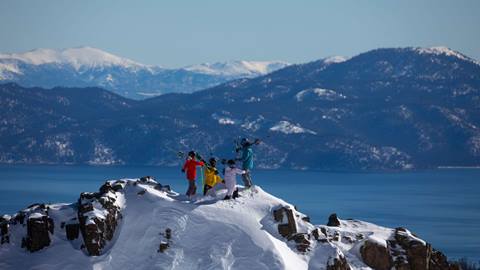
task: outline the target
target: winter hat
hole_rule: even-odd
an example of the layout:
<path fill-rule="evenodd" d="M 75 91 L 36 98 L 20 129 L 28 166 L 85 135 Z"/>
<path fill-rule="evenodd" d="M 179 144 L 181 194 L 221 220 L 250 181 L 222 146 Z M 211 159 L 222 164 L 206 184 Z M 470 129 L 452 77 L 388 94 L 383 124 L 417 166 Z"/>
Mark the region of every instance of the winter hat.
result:
<path fill-rule="evenodd" d="M 209 159 L 209 163 L 212 165 L 215 165 L 216 163 L 216 159 L 212 157 L 212 158 Z"/>

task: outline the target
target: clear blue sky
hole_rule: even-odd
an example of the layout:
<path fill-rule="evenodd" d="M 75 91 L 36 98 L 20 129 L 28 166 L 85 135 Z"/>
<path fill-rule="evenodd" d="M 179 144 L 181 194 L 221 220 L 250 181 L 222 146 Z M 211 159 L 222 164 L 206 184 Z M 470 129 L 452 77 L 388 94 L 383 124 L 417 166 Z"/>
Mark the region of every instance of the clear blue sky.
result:
<path fill-rule="evenodd" d="M 474 0 L 414 0 L 380 0 L 376 1 L 356 0 L 315 1 L 251 0 L 171 0 L 137 0 L 133 1 L 113 0 L 94 1 L 86 0 L 65 1 L 49 0 L 40 1 L 0 0 L 0 52 L 16 52 L 40 48 L 63 48 L 89 45 L 147 64 L 159 64 L 166 67 L 176 67 L 197 63 L 239 59 L 254 60 L 283 60 L 296 63 L 309 61 L 332 55 L 352 56 L 361 52 L 380 47 L 419 46 L 429 46 L 444 45 L 462 52 L 476 59 L 480 59 L 480 1 Z"/>

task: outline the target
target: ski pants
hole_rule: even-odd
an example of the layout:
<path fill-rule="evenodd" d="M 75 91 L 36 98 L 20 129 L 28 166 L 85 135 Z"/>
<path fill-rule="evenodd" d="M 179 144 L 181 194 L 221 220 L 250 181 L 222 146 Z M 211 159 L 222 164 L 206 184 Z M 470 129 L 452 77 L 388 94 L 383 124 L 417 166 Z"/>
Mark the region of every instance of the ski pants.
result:
<path fill-rule="evenodd" d="M 246 173 L 244 174 L 242 174 L 242 179 L 246 188 L 248 188 L 252 186 L 252 182 L 251 178 L 250 171 L 249 169 L 245 169 Z"/>
<path fill-rule="evenodd" d="M 204 186 L 203 195 L 205 196 L 207 193 L 212 187 L 208 185 L 205 184 Z"/>
<path fill-rule="evenodd" d="M 188 189 L 186 193 L 187 196 L 191 196 L 196 194 L 196 189 L 195 180 L 190 180 L 190 179 L 188 180 L 189 184 Z"/>

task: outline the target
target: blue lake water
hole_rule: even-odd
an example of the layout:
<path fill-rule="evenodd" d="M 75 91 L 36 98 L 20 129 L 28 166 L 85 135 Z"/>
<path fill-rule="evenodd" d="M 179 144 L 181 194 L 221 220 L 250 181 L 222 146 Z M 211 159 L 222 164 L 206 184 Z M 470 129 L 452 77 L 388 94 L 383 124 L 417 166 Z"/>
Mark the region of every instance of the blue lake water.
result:
<path fill-rule="evenodd" d="M 325 224 L 330 213 L 336 212 L 340 218 L 354 218 L 390 227 L 406 227 L 452 258 L 466 257 L 475 261 L 480 261 L 480 169 L 449 169 L 428 171 L 393 173 L 338 173 L 311 171 L 263 170 L 254 171 L 254 182 L 270 193 L 296 205 L 300 211 L 310 216 L 313 224 Z M 6 213 L 11 214 L 35 202 L 75 202 L 81 191 L 96 191 L 105 180 L 123 178 L 134 178 L 147 175 L 153 176 L 163 184 L 170 184 L 174 190 L 181 192 L 186 191 L 187 183 L 179 168 L 167 168 L 143 166 L 100 167 L 92 166 L 46 166 L 0 165 L 0 214 Z"/>

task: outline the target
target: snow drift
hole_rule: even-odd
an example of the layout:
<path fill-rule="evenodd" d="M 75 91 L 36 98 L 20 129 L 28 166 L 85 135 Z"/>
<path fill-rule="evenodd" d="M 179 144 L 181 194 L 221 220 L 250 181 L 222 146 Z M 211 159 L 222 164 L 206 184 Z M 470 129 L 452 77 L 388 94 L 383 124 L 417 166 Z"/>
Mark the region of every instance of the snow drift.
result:
<path fill-rule="evenodd" d="M 12 216 L 5 215 L 0 218 L 0 269 L 339 269 L 456 269 L 455 265 L 449 264 L 446 257 L 428 244 L 404 228 L 391 229 L 356 220 L 340 220 L 332 213 L 326 225 L 314 225 L 309 222 L 309 217 L 301 213 L 292 205 L 267 193 L 257 186 L 248 190 L 240 189 L 240 199 L 227 201 L 221 200 L 227 191 L 219 184 L 207 197 L 199 196 L 192 200 L 171 190 L 150 177 L 143 177 L 139 179 L 125 179 L 108 181 L 95 193 L 83 192 L 75 204 L 34 204 Z"/>

